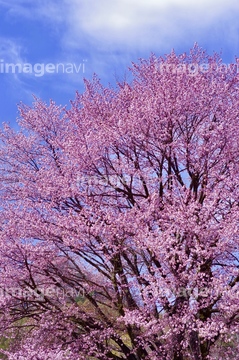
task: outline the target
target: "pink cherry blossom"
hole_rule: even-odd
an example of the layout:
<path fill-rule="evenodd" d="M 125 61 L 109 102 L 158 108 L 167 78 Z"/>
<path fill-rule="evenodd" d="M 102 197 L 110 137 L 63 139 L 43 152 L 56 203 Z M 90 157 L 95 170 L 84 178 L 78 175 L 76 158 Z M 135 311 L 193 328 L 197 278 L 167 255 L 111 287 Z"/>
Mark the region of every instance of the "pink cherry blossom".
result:
<path fill-rule="evenodd" d="M 0 265 L 0 331 L 3 338 L 8 340 L 8 346 L 1 352 L 10 360 L 86 360 L 126 359 L 133 360 L 191 360 L 236 359 L 239 349 L 238 333 L 239 325 L 239 79 L 234 67 L 221 71 L 222 61 L 218 55 L 209 56 L 196 45 L 189 54 L 177 55 L 173 52 L 160 59 L 153 55 L 148 59 L 132 65 L 132 81 L 119 83 L 116 89 L 103 87 L 97 77 L 85 82 L 85 93 L 76 95 L 70 110 L 57 106 L 52 100 L 48 105 L 36 98 L 32 107 L 20 105 L 19 132 L 6 125 L 1 132 L 0 165 Z"/>

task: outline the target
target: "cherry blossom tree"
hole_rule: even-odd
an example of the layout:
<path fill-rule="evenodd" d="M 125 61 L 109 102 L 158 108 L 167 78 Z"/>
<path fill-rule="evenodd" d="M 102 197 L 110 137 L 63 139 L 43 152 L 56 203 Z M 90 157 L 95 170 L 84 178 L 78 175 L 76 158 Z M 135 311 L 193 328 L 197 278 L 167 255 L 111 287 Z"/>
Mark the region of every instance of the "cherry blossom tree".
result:
<path fill-rule="evenodd" d="M 90 360 L 122 359 L 137 360 L 181 360 L 230 359 L 238 353 L 239 300 L 239 82 L 236 63 L 226 67 L 218 55 L 209 56 L 196 45 L 190 53 L 177 56 L 174 52 L 159 58 L 153 55 L 148 59 L 132 65 L 132 81 L 119 83 L 116 89 L 103 87 L 97 77 L 85 82 L 85 93 L 76 95 L 70 110 L 57 106 L 52 100 L 49 105 L 36 98 L 32 107 L 20 106 L 19 132 L 5 124 L 1 134 L 0 165 L 0 243 L 0 330 L 2 338 L 8 341 L 8 350 L 1 350 L 6 359 L 45 360 L 49 359 Z"/>

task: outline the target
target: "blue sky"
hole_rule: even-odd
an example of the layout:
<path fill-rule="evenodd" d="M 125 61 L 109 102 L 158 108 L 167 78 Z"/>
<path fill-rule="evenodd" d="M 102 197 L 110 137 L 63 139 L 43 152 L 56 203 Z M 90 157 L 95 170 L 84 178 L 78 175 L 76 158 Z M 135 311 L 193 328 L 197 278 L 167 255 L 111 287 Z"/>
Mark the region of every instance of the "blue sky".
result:
<path fill-rule="evenodd" d="M 9 122 L 14 126 L 18 115 L 17 106 L 21 101 L 29 105 L 33 102 L 32 94 L 47 101 L 52 98 L 57 104 L 68 105 L 70 100 L 74 99 L 76 90 L 84 92 L 83 78 L 92 79 L 93 72 L 97 74 L 105 85 L 109 83 L 113 84 L 127 76 L 127 69 L 132 61 L 136 62 L 139 58 L 148 58 L 152 52 L 159 56 L 168 53 L 174 48 L 177 53 L 188 51 L 196 42 L 209 53 L 221 52 L 224 63 L 234 62 L 235 56 L 239 56 L 239 0 L 233 0 L 75 0 L 0 0 L 0 123 Z M 7 64 L 18 64 L 14 72 L 10 66 L 6 71 Z"/>

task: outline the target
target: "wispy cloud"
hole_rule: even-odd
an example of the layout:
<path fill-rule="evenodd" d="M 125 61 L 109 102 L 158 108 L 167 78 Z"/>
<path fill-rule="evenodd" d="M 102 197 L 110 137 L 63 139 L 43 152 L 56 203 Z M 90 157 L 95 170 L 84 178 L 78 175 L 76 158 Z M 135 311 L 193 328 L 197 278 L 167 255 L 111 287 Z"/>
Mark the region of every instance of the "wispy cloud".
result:
<path fill-rule="evenodd" d="M 24 53 L 24 48 L 18 43 L 20 42 L 16 42 L 12 39 L 7 37 L 0 37 L 0 58 L 1 70 L 1 74 L 2 76 L 4 72 L 3 69 L 4 68 L 6 63 L 19 64 L 23 64 L 25 61 L 23 53 Z M 19 86 L 22 82 L 18 75 L 18 73 L 12 73 L 12 78 L 14 78 L 15 82 L 19 84 Z"/>
<path fill-rule="evenodd" d="M 68 4 L 66 18 L 68 25 L 67 39 L 66 44 L 79 45 L 79 37 L 83 32 L 91 44 L 97 44 L 105 49 L 109 47 L 114 48 L 118 47 L 126 49 L 139 48 L 151 48 L 156 45 L 165 45 L 166 41 L 171 43 L 175 40 L 182 40 L 189 37 L 193 33 L 198 36 L 200 31 L 204 32 L 213 27 L 222 17 L 230 20 L 230 16 L 239 11 L 239 3 L 235 0 L 229 0 L 226 2 L 223 0 L 202 0 L 199 2 L 195 2 L 188 0 L 126 0 L 103 0 L 99 1 L 91 0 L 84 2 L 77 0 L 64 0 Z"/>
<path fill-rule="evenodd" d="M 22 62 L 23 60 L 22 53 L 23 49 L 22 46 L 17 43 L 13 40 L 9 38 L 5 37 L 0 37 L 0 57 L 8 60 L 9 61 L 18 62 Z"/>
<path fill-rule="evenodd" d="M 62 1 L 60 0 L 59 3 L 52 0 L 34 0 L 36 1 L 28 0 L 0 0 L 0 6 L 4 7 L 7 11 L 9 16 L 14 17 L 23 17 L 27 19 L 33 19 L 36 21 L 44 21 L 49 20 L 54 27 L 56 23 L 64 22 L 66 10 L 65 7 L 66 5 L 64 0 Z"/>
<path fill-rule="evenodd" d="M 235 55 L 239 53 L 238 41 L 239 25 L 237 19 L 239 12 L 239 0 L 202 0 L 198 1 L 186 0 L 63 0 L 57 1 L 53 0 L 0 0 L 0 7 L 4 7 L 6 16 L 11 25 L 20 20 L 30 29 L 32 24 L 37 24 L 47 37 L 50 31 L 55 40 L 54 55 L 50 47 L 43 48 L 44 52 L 41 57 L 41 61 L 53 62 L 74 63 L 78 64 L 87 59 L 85 66 L 86 70 L 84 75 L 72 75 L 45 76 L 39 80 L 45 87 L 48 83 L 52 89 L 58 88 L 64 84 L 64 88 L 77 88 L 82 87 L 82 77 L 91 77 L 93 72 L 98 73 L 104 83 L 122 79 L 125 74 L 125 70 L 132 60 L 136 62 L 139 57 L 148 57 L 151 52 L 155 52 L 157 55 L 167 53 L 174 47 L 177 51 L 187 51 L 196 41 L 201 46 L 211 51 L 217 51 L 230 49 Z M 37 43 L 28 43 L 32 48 L 25 49 L 19 42 L 26 46 L 25 39 L 21 42 L 21 31 L 19 31 L 18 41 L 13 39 L 0 39 L 0 58 L 9 59 L 16 62 L 26 62 L 24 55 L 27 54 L 27 62 L 31 61 L 31 55 L 36 53 Z M 17 77 L 17 81 L 24 88 L 23 77 Z M 32 76 L 31 83 L 36 83 L 36 78 Z"/>
<path fill-rule="evenodd" d="M 234 39 L 238 37 L 238 26 L 231 26 L 231 19 L 239 14 L 239 0 L 202 0 L 198 1 L 184 0 L 91 0 L 84 1 L 80 0 L 38 0 L 0 0 L 0 5 L 6 8 L 9 16 L 20 16 L 46 24 L 57 30 L 58 40 L 62 47 L 62 51 L 69 55 L 69 51 L 72 52 L 80 50 L 89 56 L 95 54 L 101 56 L 118 51 L 133 55 L 136 52 L 144 52 L 157 51 L 161 53 L 170 51 L 175 45 L 184 47 L 188 49 L 196 41 L 202 43 L 204 39 L 209 39 L 216 34 L 220 37 L 224 37 L 225 45 L 235 47 Z M 224 32 L 228 30 L 230 33 L 228 37 Z"/>
<path fill-rule="evenodd" d="M 64 48 L 76 48 L 94 46 L 96 50 L 119 49 L 129 50 L 138 49 L 151 49 L 155 46 L 166 48 L 165 44 L 171 44 L 175 41 L 186 41 L 193 38 L 200 40 L 208 31 L 218 25 L 221 20 L 229 26 L 231 17 L 239 13 L 239 2 L 234 0 L 201 0 L 196 2 L 189 0 L 91 0 L 84 1 L 80 0 L 61 0 L 57 2 L 53 0 L 17 0 L 0 0 L 0 5 L 5 6 L 11 16 L 23 16 L 41 21 L 47 21 L 51 26 L 56 27 L 64 23 L 64 30 L 61 34 L 61 40 Z"/>
<path fill-rule="evenodd" d="M 10 75 L 4 73 L 3 68 L 5 67 L 5 63 L 21 64 L 25 61 L 24 56 L 25 49 L 22 45 L 15 41 L 11 38 L 0 36 L 0 82 L 1 88 L 0 88 L 2 103 L 1 101 L 0 122 L 8 120 L 8 115 L 7 114 L 11 113 L 13 118 L 16 116 L 16 102 L 19 102 L 19 98 L 26 98 L 30 99 L 32 97 L 30 93 L 29 87 L 25 87 L 25 83 L 21 77 L 17 73 L 13 73 Z"/>

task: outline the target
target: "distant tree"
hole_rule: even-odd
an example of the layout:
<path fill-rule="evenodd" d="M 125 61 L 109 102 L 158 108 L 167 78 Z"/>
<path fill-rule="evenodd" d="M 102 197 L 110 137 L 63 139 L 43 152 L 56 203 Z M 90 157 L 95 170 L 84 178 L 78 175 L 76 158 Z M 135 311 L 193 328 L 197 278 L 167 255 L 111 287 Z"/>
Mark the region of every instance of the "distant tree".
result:
<path fill-rule="evenodd" d="M 236 66 L 224 67 L 218 55 L 209 56 L 195 45 L 189 55 L 177 55 L 173 52 L 163 58 L 151 57 L 132 66 L 133 79 L 131 83 L 119 83 L 116 89 L 103 87 L 95 76 L 92 82 L 85 81 L 85 93 L 77 95 L 70 110 L 56 106 L 52 101 L 49 106 L 37 99 L 32 108 L 22 105 L 20 109 L 19 132 L 6 125 L 1 134 L 0 165 L 0 331 L 4 339 L 8 339 L 9 353 L 3 350 L 10 360 L 82 359 L 179 360 L 231 359 L 238 354 L 239 301 L 239 82 Z"/>

